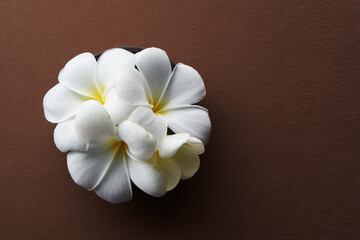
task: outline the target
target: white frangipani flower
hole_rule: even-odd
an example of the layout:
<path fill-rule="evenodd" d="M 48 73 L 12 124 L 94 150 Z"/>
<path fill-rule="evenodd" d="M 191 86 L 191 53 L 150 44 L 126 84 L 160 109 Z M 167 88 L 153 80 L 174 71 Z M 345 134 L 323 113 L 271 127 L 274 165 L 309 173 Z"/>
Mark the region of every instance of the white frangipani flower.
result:
<path fill-rule="evenodd" d="M 135 63 L 138 70 L 128 66 L 123 66 L 117 71 L 115 79 L 115 86 L 118 97 L 135 106 L 144 106 L 152 109 L 155 114 L 162 117 L 166 120 L 170 129 L 176 133 L 189 133 L 190 135 L 199 139 L 205 144 L 207 144 L 211 128 L 211 125 L 207 109 L 196 105 L 191 105 L 198 102 L 205 96 L 206 92 L 202 78 L 196 70 L 191 67 L 181 63 L 177 64 L 172 72 L 170 61 L 167 55 L 163 50 L 156 48 L 147 48 L 135 54 Z"/>
<path fill-rule="evenodd" d="M 156 167 L 162 172 L 165 177 L 167 181 L 167 191 L 169 191 L 176 187 L 180 180 L 181 179 L 189 179 L 196 173 L 199 168 L 200 164 L 200 160 L 198 155 L 204 153 L 204 146 L 202 142 L 198 139 L 193 137 L 186 133 L 179 133 L 181 134 L 168 135 L 165 137 L 158 151 L 149 159 L 145 161 L 150 163 Z"/>
<path fill-rule="evenodd" d="M 163 50 L 156 48 L 149 48 L 135 54 L 120 48 L 114 48 L 104 52 L 97 61 L 91 53 L 83 53 L 71 59 L 59 73 L 59 83 L 46 93 L 43 103 L 46 120 L 57 124 L 54 133 L 54 141 L 60 151 L 67 152 L 67 164 L 70 175 L 78 185 L 96 193 L 100 197 L 112 203 L 118 203 L 131 200 L 132 196 L 131 182 L 150 195 L 158 197 L 173 189 L 181 179 L 189 179 L 198 171 L 200 164 L 199 154 L 204 153 L 204 145 L 208 142 L 211 126 L 207 109 L 193 104 L 198 102 L 206 95 L 205 87 L 202 79 L 198 72 L 189 66 L 180 63 L 172 70 L 169 58 Z M 177 134 L 167 136 L 168 128 Z"/>
<path fill-rule="evenodd" d="M 105 108 L 98 102 L 93 99 L 82 104 L 76 115 L 75 126 L 77 134 L 84 140 L 89 142 L 89 146 L 88 151 L 72 151 L 67 155 L 68 169 L 74 181 L 79 185 L 89 190 L 93 190 L 97 195 L 106 200 L 113 203 L 118 203 L 132 199 L 132 190 L 130 180 L 143 191 L 153 196 L 159 197 L 166 193 L 167 185 L 166 179 L 162 172 L 152 165 L 143 160 L 150 159 L 159 146 L 157 143 L 163 140 L 166 134 L 167 126 L 165 121 L 152 113 L 151 109 L 139 107 L 129 117 L 129 119 L 122 122 L 117 126 L 110 118 Z"/>
<path fill-rule="evenodd" d="M 58 123 L 54 132 L 54 140 L 57 147 L 60 151 L 65 152 L 72 150 L 84 151 L 88 149 L 88 143 L 80 139 L 75 133 L 74 122 L 75 116 L 82 103 L 91 100 L 95 100 L 104 105 L 113 120 L 117 123 L 127 118 L 129 114 L 133 111 L 134 107 L 118 99 L 115 92 L 113 78 L 116 71 L 122 65 L 134 68 L 134 54 L 122 49 L 117 48 L 111 49 L 103 53 L 97 62 L 94 56 L 90 53 L 84 53 L 77 56 L 70 60 L 60 72 L 58 77 L 59 83 L 47 92 L 43 101 L 44 110 L 46 119 L 53 123 Z"/>

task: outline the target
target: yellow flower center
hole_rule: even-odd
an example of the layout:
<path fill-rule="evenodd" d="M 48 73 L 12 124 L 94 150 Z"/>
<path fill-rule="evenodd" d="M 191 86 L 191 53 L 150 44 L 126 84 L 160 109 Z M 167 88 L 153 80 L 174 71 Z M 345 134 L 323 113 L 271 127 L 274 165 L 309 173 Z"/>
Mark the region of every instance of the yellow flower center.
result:
<path fill-rule="evenodd" d="M 99 89 L 97 88 L 93 90 L 91 94 L 92 98 L 97 101 L 101 103 L 103 105 L 105 104 L 105 100 L 104 91 L 103 89 Z"/>
<path fill-rule="evenodd" d="M 161 110 L 160 106 L 159 108 L 160 104 L 158 104 L 152 108 L 153 112 L 156 114 L 161 111 Z"/>
<path fill-rule="evenodd" d="M 166 99 L 163 98 L 165 97 L 161 97 L 158 101 L 159 102 L 153 103 L 153 107 L 152 108 L 153 112 L 157 115 L 161 115 L 165 113 L 164 109 L 163 109 L 166 104 Z"/>

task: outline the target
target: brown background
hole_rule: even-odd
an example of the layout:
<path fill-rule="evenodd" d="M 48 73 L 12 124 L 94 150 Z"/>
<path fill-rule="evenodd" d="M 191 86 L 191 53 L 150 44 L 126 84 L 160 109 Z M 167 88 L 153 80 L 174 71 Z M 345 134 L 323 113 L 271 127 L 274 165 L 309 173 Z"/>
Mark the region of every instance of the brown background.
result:
<path fill-rule="evenodd" d="M 1 133 L 0 144 L 0 239 L 256 239 L 360 239 L 360 110 L 359 52 L 360 6 L 359 1 L 253 1 L 144 1 L 48 1 L 0 1 L 0 32 Z M 202 159 L 200 171 L 193 179 L 181 182 L 177 188 L 162 198 L 153 198 L 136 189 L 131 202 L 113 206 L 79 187 L 72 180 L 66 168 L 66 156 L 56 149 L 52 137 L 54 126 L 45 120 L 42 107 L 42 97 L 56 83 L 59 70 L 75 55 L 87 51 L 94 53 L 116 46 L 156 46 L 164 49 L 175 62 L 181 61 L 194 67 L 201 73 L 207 88 L 207 98 L 201 103 L 209 109 L 213 127 L 211 140 Z"/>

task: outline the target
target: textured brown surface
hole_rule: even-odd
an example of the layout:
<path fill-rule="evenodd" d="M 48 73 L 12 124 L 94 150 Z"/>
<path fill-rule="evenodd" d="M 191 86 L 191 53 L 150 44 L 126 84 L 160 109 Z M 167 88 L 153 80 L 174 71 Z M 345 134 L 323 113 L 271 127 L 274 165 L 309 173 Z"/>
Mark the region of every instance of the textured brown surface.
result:
<path fill-rule="evenodd" d="M 1 131 L 0 146 L 0 239 L 254 239 L 360 239 L 360 110 L 359 52 L 360 6 L 359 1 L 253 1 L 145 1 L 90 1 L 0 1 L 0 32 Z M 82 52 L 89 51 L 94 53 L 120 45 L 155 46 L 163 48 L 175 62 L 181 61 L 194 67 L 201 73 L 207 88 L 207 98 L 201 103 L 210 110 L 213 127 L 211 141 L 202 157 L 202 167 L 193 179 L 181 182 L 177 188 L 162 198 L 153 198 L 135 189 L 133 202 L 113 206 L 79 187 L 73 182 L 67 170 L 65 156 L 56 149 L 52 137 L 54 126 L 44 119 L 42 105 L 42 97 L 57 81 L 58 72 L 69 59 Z"/>

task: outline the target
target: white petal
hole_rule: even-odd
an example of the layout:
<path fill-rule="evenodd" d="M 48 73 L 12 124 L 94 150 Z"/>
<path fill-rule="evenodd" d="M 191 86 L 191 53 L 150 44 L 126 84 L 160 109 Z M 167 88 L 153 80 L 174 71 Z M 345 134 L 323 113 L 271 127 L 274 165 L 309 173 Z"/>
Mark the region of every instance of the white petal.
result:
<path fill-rule="evenodd" d="M 167 191 L 169 191 L 176 187 L 176 186 L 179 182 L 181 177 L 181 170 L 177 164 L 171 159 L 166 159 L 160 158 L 158 159 L 156 167 L 158 167 L 159 168 L 165 177 L 167 181 Z"/>
<path fill-rule="evenodd" d="M 201 141 L 201 140 L 194 137 L 192 137 L 190 136 L 187 142 L 187 144 L 191 146 L 197 153 L 197 154 L 201 154 L 204 153 L 205 150 L 204 145 Z"/>
<path fill-rule="evenodd" d="M 117 129 L 117 134 L 118 134 L 117 138 L 123 140 L 127 144 L 130 154 L 134 157 L 139 160 L 145 160 L 151 157 L 155 151 L 156 141 L 154 136 L 139 125 L 132 121 L 126 120 L 119 125 Z"/>
<path fill-rule="evenodd" d="M 137 107 L 131 114 L 128 119 L 137 123 L 141 126 L 147 131 L 154 135 L 157 144 L 156 149 L 158 149 L 159 148 L 161 143 L 165 137 L 167 133 L 167 125 L 166 121 L 162 118 L 154 114 L 154 113 L 150 108 L 142 107 Z"/>
<path fill-rule="evenodd" d="M 111 88 L 110 90 L 106 92 L 105 102 L 104 106 L 115 124 L 118 124 L 128 118 L 131 113 L 133 112 L 136 107 L 137 106 L 131 105 L 129 104 L 124 101 L 119 99 L 116 93 L 115 88 Z"/>
<path fill-rule="evenodd" d="M 74 116 L 78 109 L 84 101 L 88 100 L 89 98 L 78 94 L 66 88 L 60 84 L 57 84 L 46 93 L 43 100 L 44 113 L 46 118 L 49 122 L 56 123 L 64 121 Z"/>
<path fill-rule="evenodd" d="M 54 141 L 58 149 L 63 152 L 74 151 L 87 151 L 88 147 L 88 143 L 84 141 L 77 136 L 75 132 L 75 122 L 74 118 L 71 119 L 66 121 L 58 124 L 57 125 L 54 131 Z"/>
<path fill-rule="evenodd" d="M 197 71 L 191 67 L 181 63 L 179 63 L 175 67 L 171 77 L 168 85 L 165 91 L 157 108 L 162 108 L 171 107 L 179 105 L 190 105 L 198 102 L 203 99 L 206 93 L 204 83 L 201 77 Z"/>
<path fill-rule="evenodd" d="M 152 157 L 145 160 L 142 160 L 145 162 L 151 165 L 155 166 L 158 160 L 159 156 L 158 157 L 158 152 L 154 152 L 153 156 Z"/>
<path fill-rule="evenodd" d="M 158 48 L 147 48 L 138 53 L 135 54 L 135 61 L 136 65 L 140 71 L 144 76 L 150 88 L 153 99 L 154 105 L 156 105 L 157 101 L 162 93 L 170 77 L 171 73 L 171 64 L 166 52 Z"/>
<path fill-rule="evenodd" d="M 131 180 L 135 185 L 143 191 L 152 196 L 159 197 L 165 195 L 167 186 L 166 179 L 159 170 L 155 167 L 145 162 L 136 160 L 132 158 L 128 155 L 127 157 L 128 161 L 128 166 Z"/>
<path fill-rule="evenodd" d="M 83 139 L 87 141 L 100 141 L 103 139 L 115 138 L 115 125 L 108 114 L 105 108 L 101 104 L 100 102 L 94 100 L 90 100 L 83 103 L 81 107 L 78 111 L 75 120 L 75 129 L 78 136 Z"/>
<path fill-rule="evenodd" d="M 169 127 L 172 130 L 176 133 L 188 133 L 192 136 L 199 139 L 206 145 L 208 141 L 210 134 L 211 128 L 211 124 L 208 113 L 207 109 L 196 105 L 187 105 L 189 106 L 184 106 L 172 108 L 165 109 L 161 111 L 162 116 L 166 119 Z"/>
<path fill-rule="evenodd" d="M 199 139 L 192 137 L 190 137 L 190 135 L 186 133 L 179 133 L 181 134 L 167 135 L 165 138 L 159 150 L 159 153 L 160 157 L 165 158 L 170 158 L 175 155 L 179 148 L 185 144 L 187 144 L 193 148 L 199 154 L 200 154 L 204 152 L 204 147 L 202 143 Z"/>
<path fill-rule="evenodd" d="M 133 68 L 135 67 L 134 58 L 134 54 L 128 51 L 121 48 L 114 48 L 108 50 L 101 54 L 100 58 L 98 60 L 96 72 L 96 80 L 99 88 L 104 91 L 110 87 L 114 85 L 114 78 L 115 74 L 119 67 L 123 65 L 127 65 Z"/>
<path fill-rule="evenodd" d="M 131 200 L 132 198 L 132 191 L 131 184 L 123 149 L 119 149 L 113 160 L 110 165 L 105 175 L 101 181 L 94 190 L 97 195 L 103 199 L 112 203 L 118 203 Z"/>
<path fill-rule="evenodd" d="M 117 151 L 116 145 L 112 142 L 108 141 L 100 145 L 90 145 L 88 151 L 84 152 L 69 152 L 67 156 L 67 163 L 70 174 L 74 181 L 79 185 L 89 190 L 93 190 L 103 178 L 115 155 Z"/>
<path fill-rule="evenodd" d="M 190 178 L 196 173 L 199 168 L 200 164 L 200 160 L 198 155 L 196 151 L 190 146 L 184 144 L 172 158 L 176 164 L 180 167 L 181 171 L 181 177 L 182 179 L 186 179 Z"/>
<path fill-rule="evenodd" d="M 95 77 L 96 61 L 94 57 L 91 53 L 83 53 L 78 55 L 69 61 L 65 66 L 60 72 L 58 78 L 60 83 L 66 87 L 78 93 L 86 96 L 93 97 L 97 95 L 96 83 L 95 82 Z"/>
<path fill-rule="evenodd" d="M 127 66 L 122 66 L 117 70 L 115 77 L 115 87 L 119 98 L 131 104 L 136 105 L 150 106 L 148 99 L 149 99 L 149 93 L 148 95 L 149 90 L 147 88 L 145 81 L 142 77 L 140 72 L 134 68 Z"/>

